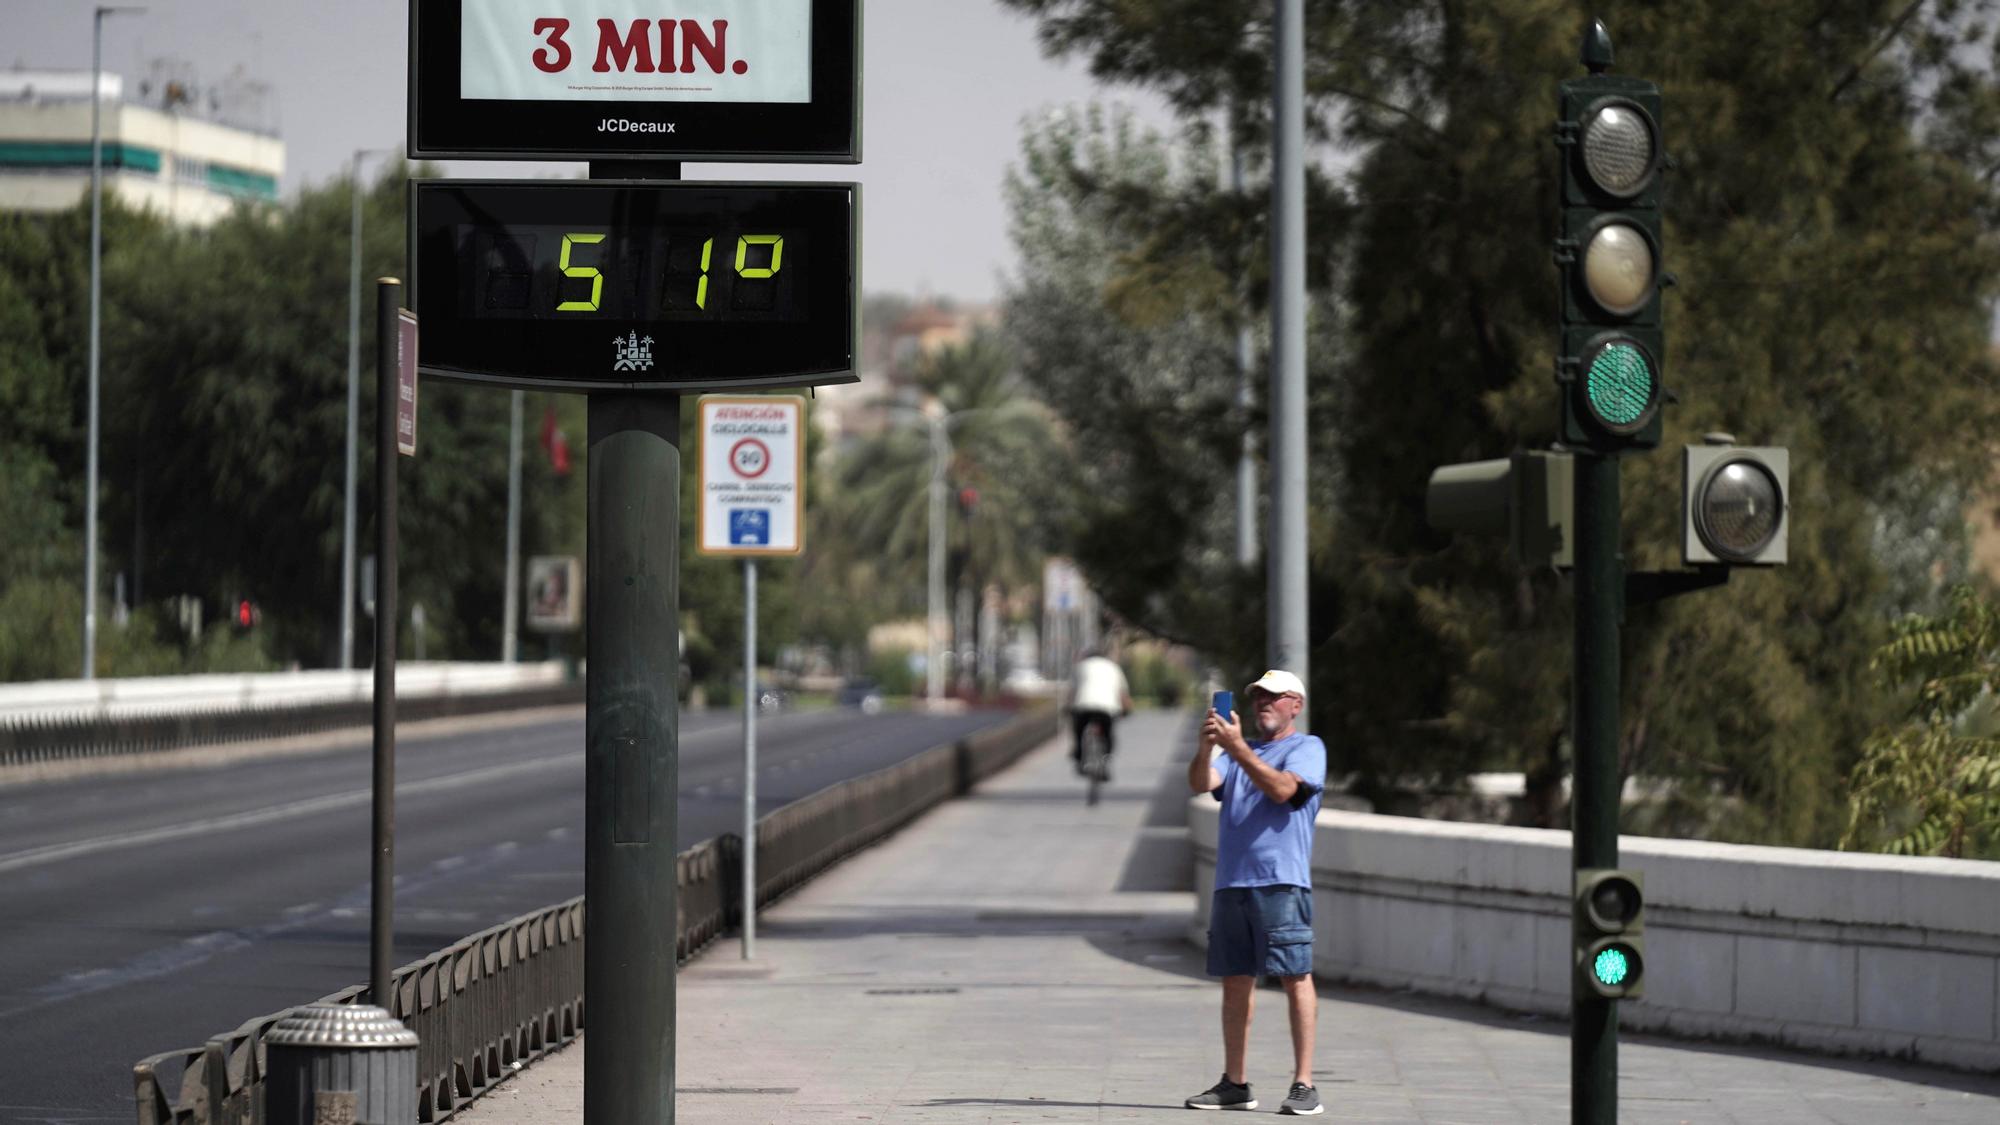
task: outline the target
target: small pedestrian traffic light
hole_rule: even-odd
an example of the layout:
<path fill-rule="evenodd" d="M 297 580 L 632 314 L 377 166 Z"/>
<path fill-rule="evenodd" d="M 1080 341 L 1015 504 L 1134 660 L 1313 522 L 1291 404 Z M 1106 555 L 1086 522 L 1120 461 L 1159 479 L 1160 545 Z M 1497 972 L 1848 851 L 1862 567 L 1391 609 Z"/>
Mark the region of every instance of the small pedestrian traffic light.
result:
<path fill-rule="evenodd" d="M 1638 871 L 1603 869 L 1580 869 L 1575 872 L 1574 925 L 1575 990 L 1580 998 L 1608 999 L 1635 998 L 1642 994 L 1644 972 L 1642 879 Z"/>
<path fill-rule="evenodd" d="M 1562 281 L 1557 381 L 1561 389 L 1560 436 L 1565 443 L 1601 453 L 1655 448 L 1661 439 L 1660 405 L 1670 399 L 1662 381 L 1664 351 L 1659 289 L 1670 280 L 1663 272 L 1660 173 L 1664 163 L 1660 123 L 1663 100 L 1657 85 L 1647 81 L 1602 73 L 1611 63 L 1610 39 L 1599 22 L 1586 35 L 1583 57 L 1592 75 L 1560 84 L 1556 143 L 1561 154 L 1561 223 L 1555 250 Z"/>
<path fill-rule="evenodd" d="M 1439 530 L 1477 534 L 1506 535 L 1516 562 L 1527 568 L 1551 566 L 1566 568 L 1573 565 L 1573 461 L 1568 454 L 1527 450 L 1502 459 L 1441 466 L 1433 471 L 1427 487 L 1426 512 L 1428 523 Z"/>
<path fill-rule="evenodd" d="M 235 610 L 233 621 L 236 628 L 240 631 L 248 630 L 254 627 L 261 619 L 261 611 L 249 599 L 240 599 Z"/>
<path fill-rule="evenodd" d="M 1786 563 L 1789 526 L 1789 453 L 1783 447 L 1739 447 L 1728 434 L 1710 434 L 1706 445 L 1684 447 L 1683 502 L 1683 558 L 1688 564 L 1721 564 L 1731 566 L 1772 566 Z"/>

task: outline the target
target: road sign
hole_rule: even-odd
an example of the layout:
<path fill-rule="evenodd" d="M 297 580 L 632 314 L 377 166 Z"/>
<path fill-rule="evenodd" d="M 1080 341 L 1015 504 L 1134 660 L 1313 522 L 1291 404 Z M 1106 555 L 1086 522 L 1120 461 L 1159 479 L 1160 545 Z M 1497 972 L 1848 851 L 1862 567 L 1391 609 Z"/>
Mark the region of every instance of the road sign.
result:
<path fill-rule="evenodd" d="M 633 181 L 457 181 L 416 181 L 412 194 L 413 296 L 425 324 L 422 370 L 434 377 L 541 389 L 643 389 L 681 392 L 853 382 L 858 302 L 858 185 Z"/>
<path fill-rule="evenodd" d="M 574 632 L 581 620 L 581 565 L 576 556 L 533 556 L 527 562 L 527 628 L 541 632 Z"/>
<path fill-rule="evenodd" d="M 409 154 L 412 158 L 728 161 L 860 162 L 860 0 L 689 0 L 664 7 L 646 0 L 412 0 L 410 5 Z"/>
<path fill-rule="evenodd" d="M 418 392 L 418 321 L 415 313 L 407 309 L 398 309 L 397 367 L 398 373 L 397 431 L 396 436 L 398 454 L 414 457 L 416 451 Z"/>
<path fill-rule="evenodd" d="M 706 555 L 748 557 L 796 555 L 803 549 L 804 456 L 804 400 L 797 396 L 705 396 L 699 400 L 701 453 L 699 550 Z"/>

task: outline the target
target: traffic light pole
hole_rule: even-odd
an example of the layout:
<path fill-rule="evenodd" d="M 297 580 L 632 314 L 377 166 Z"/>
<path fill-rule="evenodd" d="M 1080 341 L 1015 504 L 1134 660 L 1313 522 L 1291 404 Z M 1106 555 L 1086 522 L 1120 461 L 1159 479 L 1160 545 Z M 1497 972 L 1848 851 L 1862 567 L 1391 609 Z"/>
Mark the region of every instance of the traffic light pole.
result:
<path fill-rule="evenodd" d="M 1620 544 L 1621 508 L 1618 458 L 1579 450 L 1574 458 L 1575 612 L 1573 692 L 1573 866 L 1578 870 L 1618 867 L 1620 684 L 1620 639 L 1624 578 Z M 1572 1122 L 1576 1125 L 1615 1125 L 1617 1114 L 1617 1001 L 1579 995 L 1572 1002 Z"/>
<path fill-rule="evenodd" d="M 585 959 L 585 1006 L 592 1038 L 585 1059 L 585 1120 L 602 1125 L 669 1125 L 674 1119 L 675 980 L 677 896 L 675 858 L 678 776 L 677 620 L 680 457 L 679 397 L 673 395 L 597 392 L 588 398 L 589 435 L 585 826 L 589 950 Z"/>

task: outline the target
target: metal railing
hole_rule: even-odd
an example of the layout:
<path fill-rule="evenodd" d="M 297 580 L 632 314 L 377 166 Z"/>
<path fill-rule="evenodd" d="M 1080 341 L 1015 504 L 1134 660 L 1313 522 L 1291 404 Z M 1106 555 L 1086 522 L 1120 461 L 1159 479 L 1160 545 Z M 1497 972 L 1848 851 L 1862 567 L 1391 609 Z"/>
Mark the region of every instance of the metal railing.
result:
<path fill-rule="evenodd" d="M 388 1010 L 418 1034 L 419 1122 L 441 1122 L 525 1063 L 573 1039 L 583 1028 L 584 899 L 578 897 L 482 931 L 394 972 Z M 1050 706 L 1038 703 L 1007 723 L 835 785 L 765 815 L 757 824 L 761 873 L 756 898 L 760 909 L 853 853 L 883 838 L 930 808 L 963 793 L 1056 733 Z M 258 1125 L 263 1122 L 264 1036 L 291 1008 L 253 1019 L 197 1048 L 169 1051 L 140 1060 L 133 1068 L 139 1125 Z M 677 857 L 676 957 L 683 964 L 740 922 L 741 839 L 730 833 L 687 849 Z M 366 986 L 355 985 L 323 998 L 317 1003 L 371 1003 Z"/>
<path fill-rule="evenodd" d="M 85 716 L 0 718 L 0 766 L 16 765 L 153 752 L 224 743 L 299 735 L 345 728 L 367 728 L 372 721 L 372 701 L 367 700 L 241 708 L 214 707 L 191 712 L 123 717 Z M 585 685 L 580 681 L 504 692 L 423 696 L 398 700 L 399 722 L 538 707 L 582 703 Z"/>

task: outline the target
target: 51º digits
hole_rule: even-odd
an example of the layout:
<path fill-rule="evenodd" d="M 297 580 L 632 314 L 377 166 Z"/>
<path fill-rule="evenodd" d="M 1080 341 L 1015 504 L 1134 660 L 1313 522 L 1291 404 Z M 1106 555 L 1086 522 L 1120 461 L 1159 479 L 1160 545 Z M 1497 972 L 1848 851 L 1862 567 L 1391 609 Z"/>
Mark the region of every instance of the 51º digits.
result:
<path fill-rule="evenodd" d="M 600 309 L 604 277 L 596 266 L 573 263 L 578 248 L 602 243 L 606 236 L 603 232 L 569 232 L 562 235 L 558 265 L 565 277 L 589 281 L 589 298 L 560 301 L 556 307 L 556 312 L 594 312 Z M 743 234 L 736 239 L 733 268 L 735 276 L 745 279 L 759 280 L 775 278 L 782 266 L 784 236 L 772 234 Z M 673 269 L 671 263 L 665 273 L 668 278 L 680 277 L 694 282 L 693 308 L 707 309 L 714 238 L 710 237 L 701 244 L 698 269 Z M 770 247 L 768 264 L 763 266 L 748 265 L 751 247 Z M 684 303 L 669 296 L 668 307 L 686 307 Z"/>

